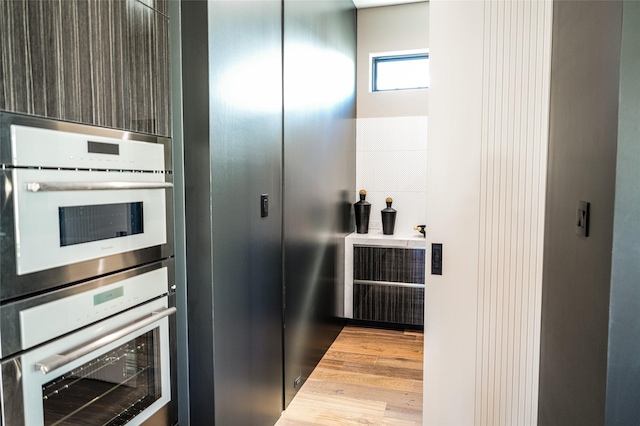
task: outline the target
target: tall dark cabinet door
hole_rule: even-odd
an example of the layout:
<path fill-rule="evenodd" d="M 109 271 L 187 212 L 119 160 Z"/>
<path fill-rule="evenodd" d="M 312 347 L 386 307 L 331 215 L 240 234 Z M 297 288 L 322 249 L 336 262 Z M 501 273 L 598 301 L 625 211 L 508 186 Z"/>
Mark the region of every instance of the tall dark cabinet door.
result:
<path fill-rule="evenodd" d="M 274 425 L 282 410 L 282 263 L 281 259 L 282 193 L 282 140 L 281 1 L 188 1 L 182 3 L 182 12 L 185 180 L 186 184 L 187 278 L 188 290 L 190 397 L 191 425 Z M 268 199 L 268 214 L 262 211 L 263 197 Z"/>
<path fill-rule="evenodd" d="M 285 403 L 289 403 L 342 329 L 341 301 L 344 296 L 344 282 L 338 271 L 343 270 L 344 254 L 344 237 L 353 230 L 350 218 L 352 198 L 355 193 L 355 94 L 356 12 L 351 0 L 330 1 L 286 0 L 284 6 L 284 223 L 285 327 Z"/>

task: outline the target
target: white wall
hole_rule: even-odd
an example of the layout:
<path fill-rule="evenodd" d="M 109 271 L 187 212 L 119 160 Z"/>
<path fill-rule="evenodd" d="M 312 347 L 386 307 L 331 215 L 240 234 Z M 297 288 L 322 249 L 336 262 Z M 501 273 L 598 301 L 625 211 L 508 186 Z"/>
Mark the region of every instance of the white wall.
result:
<path fill-rule="evenodd" d="M 357 97 L 356 161 L 356 190 L 364 189 L 368 191 L 367 200 L 372 203 L 370 222 L 370 232 L 381 232 L 381 210 L 386 207 L 385 200 L 388 196 L 394 199 L 393 207 L 398 211 L 395 230 L 396 235 L 412 235 L 417 232 L 412 229 L 415 225 L 424 224 L 426 216 L 426 154 L 428 89 L 410 90 L 371 93 L 369 89 L 369 54 L 375 53 L 429 48 L 428 14 L 429 6 L 427 2 L 363 9 L 358 10 Z M 354 193 L 354 200 L 359 199 Z"/>
<path fill-rule="evenodd" d="M 540 295 L 542 280 L 542 253 L 549 105 L 551 1 L 526 0 L 516 2 L 435 0 L 430 3 L 431 75 L 427 161 L 427 243 L 443 243 L 443 276 L 428 275 L 425 290 L 424 425 L 453 426 L 535 425 L 537 421 L 537 403 L 540 333 Z"/>
<path fill-rule="evenodd" d="M 429 2 L 424 2 L 382 7 L 358 9 L 357 48 L 357 118 L 363 118 L 401 116 L 425 116 L 428 112 L 428 89 L 408 90 L 371 93 L 369 82 L 369 54 L 377 53 L 429 48 Z"/>
<path fill-rule="evenodd" d="M 415 234 L 413 226 L 426 223 L 426 165 L 427 116 L 421 117 L 394 117 L 358 119 L 356 129 L 356 188 L 367 190 L 367 199 L 372 205 L 370 220 L 370 232 L 381 232 L 381 210 L 386 207 L 385 198 L 390 197 L 394 199 L 392 207 L 397 210 L 395 232 L 398 236 Z"/>

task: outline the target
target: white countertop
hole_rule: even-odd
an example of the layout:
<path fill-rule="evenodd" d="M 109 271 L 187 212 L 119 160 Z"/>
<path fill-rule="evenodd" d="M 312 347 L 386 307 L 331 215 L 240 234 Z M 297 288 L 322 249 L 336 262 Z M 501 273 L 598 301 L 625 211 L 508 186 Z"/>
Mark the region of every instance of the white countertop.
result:
<path fill-rule="evenodd" d="M 348 244 L 359 245 L 373 245 L 393 247 L 426 247 L 426 239 L 416 230 L 414 234 L 396 235 L 385 235 L 380 231 L 375 230 L 365 234 L 351 233 L 346 237 L 346 241 Z"/>

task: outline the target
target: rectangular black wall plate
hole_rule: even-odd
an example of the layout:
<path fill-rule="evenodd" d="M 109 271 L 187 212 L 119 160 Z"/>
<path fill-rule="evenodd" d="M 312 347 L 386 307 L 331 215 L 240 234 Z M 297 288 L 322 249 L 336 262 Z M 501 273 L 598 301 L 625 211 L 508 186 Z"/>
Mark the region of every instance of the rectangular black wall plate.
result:
<path fill-rule="evenodd" d="M 442 275 L 442 263 L 443 245 L 440 243 L 432 243 L 432 248 L 431 271 L 431 275 Z"/>
<path fill-rule="evenodd" d="M 261 194 L 260 199 L 261 207 L 260 205 L 261 213 L 261 217 L 267 217 L 268 215 L 269 210 L 268 205 L 268 194 Z"/>
<path fill-rule="evenodd" d="M 587 238 L 589 235 L 590 205 L 590 203 L 585 201 L 578 201 L 577 209 L 576 230 L 576 235 Z"/>

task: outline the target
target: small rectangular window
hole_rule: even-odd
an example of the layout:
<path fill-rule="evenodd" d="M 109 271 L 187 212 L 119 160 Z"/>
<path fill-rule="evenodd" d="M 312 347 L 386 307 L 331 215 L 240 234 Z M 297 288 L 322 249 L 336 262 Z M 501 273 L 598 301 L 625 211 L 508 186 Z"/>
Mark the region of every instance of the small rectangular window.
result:
<path fill-rule="evenodd" d="M 372 92 L 384 91 L 428 88 L 429 84 L 429 55 L 427 51 L 422 53 L 372 56 L 372 61 L 371 65 L 372 73 Z"/>

